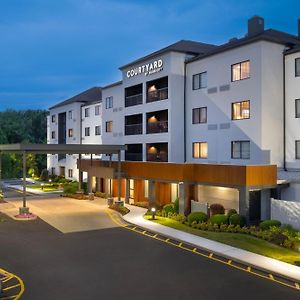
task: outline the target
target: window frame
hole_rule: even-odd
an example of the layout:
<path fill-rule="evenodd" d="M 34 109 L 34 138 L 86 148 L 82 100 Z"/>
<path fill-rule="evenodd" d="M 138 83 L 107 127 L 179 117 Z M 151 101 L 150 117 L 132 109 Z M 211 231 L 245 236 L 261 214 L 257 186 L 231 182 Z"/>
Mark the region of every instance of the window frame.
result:
<path fill-rule="evenodd" d="M 250 156 L 251 152 L 251 145 L 250 140 L 234 140 L 236 141 L 231 141 L 231 159 L 250 159 L 251 155 Z M 239 152 L 240 156 L 238 157 L 234 157 L 233 154 L 233 144 L 236 143 L 249 143 L 249 157 L 242 157 L 242 149 L 240 145 L 240 150 Z"/>
<path fill-rule="evenodd" d="M 74 136 L 74 132 L 73 128 L 69 128 L 68 131 L 68 137 L 70 138 Z M 71 133 L 71 134 L 70 135 L 70 133 Z"/>
<path fill-rule="evenodd" d="M 297 147 L 298 143 L 300 148 L 300 140 L 295 140 L 295 159 L 298 160 L 300 159 L 300 156 L 297 156 L 297 154 L 298 150 L 297 152 L 298 146 Z"/>
<path fill-rule="evenodd" d="M 207 106 L 204 106 L 202 107 L 193 108 L 192 110 L 192 124 L 206 124 L 207 122 Z M 195 110 L 199 110 L 199 122 L 195 122 L 194 117 L 194 112 Z M 201 111 L 202 109 L 205 110 L 205 122 L 201 122 Z"/>
<path fill-rule="evenodd" d="M 200 142 L 193 142 L 192 145 L 192 158 L 195 159 L 207 159 L 208 157 L 208 142 L 206 141 L 202 141 Z M 201 154 L 201 146 L 202 144 L 206 144 L 207 146 L 205 147 L 207 147 L 206 151 L 207 153 L 206 157 L 202 157 Z M 195 150 L 194 152 L 195 146 L 194 148 L 195 144 L 199 144 L 199 157 L 196 157 L 195 154 Z"/>
<path fill-rule="evenodd" d="M 300 63 L 299 64 L 299 69 L 297 73 L 297 61 L 299 61 L 300 62 L 300 57 L 296 58 L 295 59 L 295 77 L 300 77 Z"/>
<path fill-rule="evenodd" d="M 85 127 L 84 134 L 85 132 L 85 137 L 89 137 L 90 135 L 90 127 Z M 87 135 L 87 133 L 88 133 L 88 134 Z"/>
<path fill-rule="evenodd" d="M 85 118 L 90 117 L 90 108 L 88 107 L 89 108 L 85 108 L 84 113 Z"/>
<path fill-rule="evenodd" d="M 51 123 L 55 123 L 56 121 L 56 115 L 54 114 L 52 115 L 51 116 Z"/>
<path fill-rule="evenodd" d="M 73 178 L 73 169 L 68 169 L 68 176 L 69 178 Z"/>
<path fill-rule="evenodd" d="M 300 118 L 300 97 L 299 99 L 295 99 L 295 118 Z M 297 111 L 297 102 L 299 102 L 299 111 Z"/>
<path fill-rule="evenodd" d="M 70 110 L 68 112 L 68 120 L 72 120 L 73 118 L 73 112 L 74 111 Z"/>
<path fill-rule="evenodd" d="M 106 97 L 105 101 L 105 105 L 106 109 L 114 108 L 113 107 L 113 96 L 108 96 L 110 97 Z"/>
<path fill-rule="evenodd" d="M 197 90 L 207 88 L 207 71 L 205 71 L 203 72 L 197 73 L 192 75 L 192 90 Z M 206 85 L 204 86 L 202 86 L 202 82 L 201 78 L 203 74 L 206 74 Z M 199 87 L 196 88 L 194 83 L 196 82 L 194 80 L 195 76 L 199 76 L 199 80 L 198 81 Z"/>
<path fill-rule="evenodd" d="M 231 64 L 231 82 L 235 82 L 248 79 L 251 78 L 250 71 L 250 59 L 246 60 L 245 60 L 237 63 Z M 241 74 L 242 70 L 241 66 L 243 63 L 247 63 L 245 62 L 249 62 L 249 76 L 245 78 L 241 78 Z M 240 79 L 234 80 L 233 79 L 233 66 L 235 66 L 236 65 L 240 65 Z"/>
<path fill-rule="evenodd" d="M 51 131 L 51 139 L 56 139 L 56 131 Z"/>
<path fill-rule="evenodd" d="M 96 125 L 95 128 L 95 136 L 100 136 L 101 134 L 101 126 L 100 125 Z M 97 128 L 99 128 L 99 132 L 98 134 Z"/>
<path fill-rule="evenodd" d="M 113 122 L 111 119 L 110 121 L 106 121 L 106 123 L 104 124 L 106 124 L 105 128 L 107 133 L 112 133 L 113 129 Z M 111 128 L 110 129 L 112 130 L 108 130 L 108 125 L 111 124 Z"/>
<path fill-rule="evenodd" d="M 250 109 L 251 107 L 250 100 L 241 100 L 243 101 L 232 102 L 231 109 L 231 120 L 233 121 L 246 120 L 250 119 L 251 115 L 251 109 Z M 247 118 L 242 118 L 238 119 L 234 118 L 234 111 L 233 106 L 234 108 L 234 104 L 238 104 L 238 103 L 240 104 L 244 102 L 249 102 L 249 117 Z M 241 112 L 241 107 L 240 110 L 240 115 L 242 115 Z"/>
<path fill-rule="evenodd" d="M 95 116 L 99 116 L 100 114 L 100 105 L 95 105 Z"/>

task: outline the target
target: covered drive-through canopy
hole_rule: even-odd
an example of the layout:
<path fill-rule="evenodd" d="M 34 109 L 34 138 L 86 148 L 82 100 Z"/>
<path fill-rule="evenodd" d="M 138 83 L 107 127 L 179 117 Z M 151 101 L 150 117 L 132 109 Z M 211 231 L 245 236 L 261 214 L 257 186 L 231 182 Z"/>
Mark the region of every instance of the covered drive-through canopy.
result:
<path fill-rule="evenodd" d="M 23 206 L 20 210 L 20 213 L 28 213 L 28 209 L 26 206 L 26 154 L 30 153 L 39 154 L 79 154 L 79 159 L 81 159 L 81 154 L 90 154 L 92 159 L 92 154 L 103 154 L 110 155 L 116 154 L 118 157 L 118 198 L 120 201 L 121 185 L 121 151 L 127 150 L 125 145 L 109 145 L 83 144 L 0 144 L 0 190 L 1 192 L 2 169 L 2 153 L 15 153 L 23 155 Z M 81 183 L 81 175 L 80 177 L 80 185 Z"/>

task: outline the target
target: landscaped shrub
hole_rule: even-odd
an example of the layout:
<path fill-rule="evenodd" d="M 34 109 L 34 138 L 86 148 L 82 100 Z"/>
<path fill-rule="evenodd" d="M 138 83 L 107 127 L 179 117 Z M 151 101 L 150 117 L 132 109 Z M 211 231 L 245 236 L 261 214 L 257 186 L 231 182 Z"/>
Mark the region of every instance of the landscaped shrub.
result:
<path fill-rule="evenodd" d="M 149 206 L 149 205 L 148 201 L 141 201 L 139 202 L 135 202 L 134 205 L 140 207 L 144 208 L 148 208 Z"/>
<path fill-rule="evenodd" d="M 167 204 L 163 206 L 163 210 L 167 215 L 167 217 L 169 213 L 173 213 L 171 214 L 175 213 L 174 205 L 172 204 Z"/>
<path fill-rule="evenodd" d="M 244 217 L 239 215 L 240 214 L 232 214 L 231 216 L 230 214 L 229 220 L 229 224 L 236 225 L 238 225 L 242 227 L 244 226 L 246 222 L 245 223 L 245 219 Z"/>
<path fill-rule="evenodd" d="M 48 181 L 49 179 L 49 171 L 47 169 L 43 169 L 40 176 L 40 180 L 44 181 Z"/>
<path fill-rule="evenodd" d="M 237 211 L 234 209 L 229 209 L 227 213 L 228 218 L 230 218 L 231 215 L 237 214 Z"/>
<path fill-rule="evenodd" d="M 228 217 L 226 215 L 222 214 L 217 214 L 213 215 L 209 220 L 209 223 L 214 224 L 220 225 L 223 224 L 228 224 Z"/>
<path fill-rule="evenodd" d="M 109 208 L 114 210 L 122 214 L 123 215 L 127 214 L 130 210 L 127 207 L 113 204 L 114 205 L 109 206 Z"/>
<path fill-rule="evenodd" d="M 179 211 L 179 198 L 177 198 L 174 202 L 174 209 L 175 213 L 177 213 L 178 215 Z"/>
<path fill-rule="evenodd" d="M 219 204 L 215 203 L 217 204 L 211 204 L 210 207 L 210 215 L 212 216 L 218 214 L 223 214 L 225 213 L 225 209 L 223 205 Z"/>
<path fill-rule="evenodd" d="M 192 212 L 194 213 L 190 213 L 187 218 L 189 224 L 190 224 L 195 221 L 198 223 L 206 222 L 207 220 L 207 215 L 203 212 Z"/>
<path fill-rule="evenodd" d="M 264 220 L 266 221 L 262 221 L 259 225 L 260 229 L 263 230 L 267 230 L 274 226 L 276 227 L 280 227 L 281 226 L 281 222 L 277 220 Z"/>
<path fill-rule="evenodd" d="M 106 193 L 100 192 L 95 192 L 95 196 L 98 197 L 102 198 L 106 198 Z"/>
<path fill-rule="evenodd" d="M 65 194 L 75 194 L 78 190 L 78 182 L 70 182 L 72 183 L 68 183 L 64 184 L 64 190 L 63 190 Z"/>
<path fill-rule="evenodd" d="M 288 238 L 287 236 L 281 233 L 274 233 L 271 237 L 269 241 L 277 245 L 283 245 L 284 243 Z"/>

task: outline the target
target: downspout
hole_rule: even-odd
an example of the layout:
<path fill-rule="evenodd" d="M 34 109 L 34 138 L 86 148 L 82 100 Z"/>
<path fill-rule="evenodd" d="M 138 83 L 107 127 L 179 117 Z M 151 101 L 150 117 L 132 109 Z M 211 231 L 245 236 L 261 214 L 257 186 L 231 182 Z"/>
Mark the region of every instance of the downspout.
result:
<path fill-rule="evenodd" d="M 283 147 L 284 145 L 283 154 L 283 160 L 284 158 L 283 165 L 284 171 L 287 171 L 286 164 L 286 86 L 285 79 L 286 81 L 285 68 L 285 54 L 283 51 L 283 131 Z"/>
<path fill-rule="evenodd" d="M 185 60 L 184 65 L 184 95 L 183 99 L 184 105 L 183 117 L 184 123 L 184 163 L 186 163 L 186 69 L 187 63 Z"/>

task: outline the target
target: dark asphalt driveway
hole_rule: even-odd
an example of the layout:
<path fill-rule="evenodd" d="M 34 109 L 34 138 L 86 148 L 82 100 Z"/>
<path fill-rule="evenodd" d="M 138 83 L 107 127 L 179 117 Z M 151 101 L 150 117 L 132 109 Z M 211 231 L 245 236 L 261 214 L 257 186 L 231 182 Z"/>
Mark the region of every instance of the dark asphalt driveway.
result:
<path fill-rule="evenodd" d="M 299 299 L 300 292 L 260 278 L 193 254 L 147 237 L 121 228 L 114 228 L 78 233 L 62 234 L 41 220 L 26 222 L 16 222 L 5 217 L 4 221 L 0 223 L 0 235 L 1 239 L 0 256 L 0 266 L 18 275 L 25 281 L 25 293 L 23 299 L 33 300 L 74 299 L 139 299 L 143 300 L 150 299 L 216 299 L 220 300 L 227 299 L 253 299 L 257 300 L 276 299 L 280 300 Z"/>

